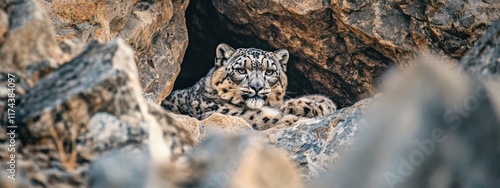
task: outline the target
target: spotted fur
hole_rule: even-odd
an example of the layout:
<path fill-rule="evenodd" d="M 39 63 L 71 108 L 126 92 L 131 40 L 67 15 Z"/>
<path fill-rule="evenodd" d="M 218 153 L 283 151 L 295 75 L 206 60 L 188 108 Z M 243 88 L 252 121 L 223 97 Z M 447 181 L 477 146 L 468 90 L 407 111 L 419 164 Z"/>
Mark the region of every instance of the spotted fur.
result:
<path fill-rule="evenodd" d="M 175 113 L 189 115 L 202 120 L 215 112 L 229 115 L 242 117 L 255 129 L 266 129 L 278 124 L 290 124 L 302 117 L 312 117 L 323 116 L 334 111 L 336 107 L 334 103 L 326 97 L 318 95 L 311 95 L 283 102 L 284 96 L 288 82 L 285 74 L 289 55 L 287 50 L 279 50 L 271 52 L 253 48 L 243 48 L 235 49 L 225 44 L 220 44 L 217 48 L 216 52 L 215 67 L 204 77 L 193 86 L 189 88 L 172 92 L 162 103 L 163 107 Z"/>

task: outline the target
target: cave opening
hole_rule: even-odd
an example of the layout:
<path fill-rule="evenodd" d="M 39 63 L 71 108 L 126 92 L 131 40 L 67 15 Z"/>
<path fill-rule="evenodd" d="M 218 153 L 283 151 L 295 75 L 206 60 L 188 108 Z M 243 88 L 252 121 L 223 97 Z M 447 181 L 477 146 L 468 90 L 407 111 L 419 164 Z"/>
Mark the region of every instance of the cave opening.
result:
<path fill-rule="evenodd" d="M 189 43 L 181 66 L 181 70 L 174 84 L 174 90 L 186 88 L 192 86 L 200 79 L 207 74 L 210 69 L 214 66 L 215 50 L 218 44 L 225 43 L 235 48 L 246 48 L 251 47 L 258 48 L 269 51 L 277 50 L 270 45 L 267 41 L 259 39 L 257 36 L 243 27 L 234 23 L 218 12 L 211 1 L 199 0 L 192 0 L 189 5 L 186 11 L 186 23 L 188 31 Z M 308 94 L 318 93 L 313 88 L 309 80 L 304 76 L 302 72 L 298 71 L 295 65 L 298 59 L 294 54 L 290 54 L 287 73 L 289 85 L 288 83 L 286 96 L 291 98 Z"/>

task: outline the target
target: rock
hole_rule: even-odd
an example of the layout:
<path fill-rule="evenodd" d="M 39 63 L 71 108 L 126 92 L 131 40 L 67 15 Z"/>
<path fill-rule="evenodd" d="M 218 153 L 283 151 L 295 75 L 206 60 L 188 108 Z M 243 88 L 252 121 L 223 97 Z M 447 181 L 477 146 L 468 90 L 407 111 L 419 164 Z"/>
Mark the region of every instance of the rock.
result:
<path fill-rule="evenodd" d="M 182 68 L 187 67 L 191 62 L 191 67 L 199 68 L 213 66 L 213 62 L 205 60 L 213 58 L 213 49 L 221 42 L 227 43 L 235 48 L 242 47 L 255 47 L 267 50 L 286 49 L 290 51 L 291 57 L 288 66 L 287 74 L 289 79 L 289 95 L 293 97 L 311 93 L 317 93 L 329 96 L 340 107 L 347 107 L 364 98 L 370 97 L 375 91 L 373 85 L 386 67 L 393 63 L 375 50 L 346 32 L 340 33 L 331 15 L 331 9 L 318 7 L 311 2 L 311 9 L 316 9 L 305 13 L 290 11 L 297 4 L 275 1 L 243 2 L 221 1 L 215 0 L 211 3 L 206 1 L 194 1 L 190 2 L 195 5 L 188 16 L 190 32 L 190 45 Z M 358 45 L 350 49 L 346 48 L 344 38 L 348 38 L 350 42 Z M 186 78 L 197 71 L 186 71 Z M 359 68 L 366 65 L 372 68 L 364 70 Z M 181 77 L 180 82 L 185 81 L 185 77 Z M 203 64 L 198 63 L 204 59 Z"/>
<path fill-rule="evenodd" d="M 365 99 L 350 107 L 341 109 L 323 118 L 317 118 L 295 123 L 289 127 L 275 127 L 264 131 L 264 135 L 266 135 L 271 143 L 276 147 L 285 149 L 291 157 L 302 170 L 301 174 L 307 181 L 325 171 L 330 163 L 338 161 L 340 154 L 351 149 L 357 139 L 358 131 L 361 125 L 360 122 L 363 116 L 365 108 L 369 105 L 372 99 Z"/>
<path fill-rule="evenodd" d="M 184 13 L 189 1 L 176 0 L 164 1 L 128 1 L 120 2 L 108 1 L 104 2 L 82 1 L 47 1 L 37 0 L 48 11 L 56 31 L 58 40 L 77 39 L 84 43 L 94 40 L 109 41 L 118 37 L 122 38 L 134 48 L 136 62 L 139 72 L 140 83 L 147 98 L 158 103 L 168 95 L 172 89 L 174 81 L 180 70 L 180 65 L 188 44 L 187 31 L 185 24 Z"/>
<path fill-rule="evenodd" d="M 430 53 L 438 55 L 442 58 L 453 59 L 453 61 L 463 56 L 472 46 L 477 39 L 484 34 L 484 30 L 496 20 L 500 19 L 500 4 L 494 2 L 482 1 L 468 1 L 462 0 L 446 2 L 422 1 L 395 0 L 393 1 L 372 1 L 366 2 L 358 1 L 350 2 L 340 1 L 332 2 L 333 16 L 366 44 L 369 44 L 387 57 L 399 64 L 404 64 L 406 61 L 411 60 L 417 55 L 421 53 Z M 498 12 L 493 14 L 490 12 Z"/>
<path fill-rule="evenodd" d="M 494 187 L 499 184 L 500 169 L 498 144 L 500 140 L 500 108 L 499 104 L 500 87 L 489 87 L 476 80 L 443 67 L 433 60 L 431 64 L 422 63 L 413 69 L 390 79 L 394 81 L 366 114 L 366 122 L 371 126 L 367 126 L 361 132 L 355 149 L 347 153 L 340 162 L 336 163 L 332 168 L 314 183 L 312 187 L 374 187 Z"/>
<path fill-rule="evenodd" d="M 231 135 L 237 135 L 243 132 L 252 132 L 253 128 L 243 119 L 239 117 L 226 115 L 218 113 L 215 113 L 201 121 L 195 118 L 189 116 L 178 114 L 172 113 L 168 113 L 169 116 L 173 118 L 176 122 L 172 124 L 181 125 L 185 130 L 189 131 L 191 136 L 196 144 L 207 137 L 207 136 L 212 134 Z M 156 107 L 158 106 L 154 105 Z"/>
<path fill-rule="evenodd" d="M 302 120 L 289 127 L 275 127 L 258 134 L 268 138 L 268 142 L 277 148 L 284 149 L 293 160 L 295 164 L 301 167 L 301 175 L 308 181 L 326 169 L 330 163 L 338 161 L 340 153 L 350 150 L 356 138 L 355 136 L 360 128 L 360 122 L 364 110 L 373 99 L 367 99 L 357 103 L 350 107 L 339 110 L 325 118 L 307 119 Z M 254 132 L 250 125 L 241 118 L 216 113 L 201 121 L 191 117 L 183 115 L 167 113 L 175 121 L 170 124 L 180 125 L 189 132 L 195 144 L 202 142 L 209 136 L 215 134 L 229 136 L 233 136 L 238 135 L 244 132 Z M 156 105 L 151 104 L 156 108 Z"/>
<path fill-rule="evenodd" d="M 25 94 L 27 90 L 37 83 L 39 79 L 56 69 L 59 65 L 72 58 L 79 51 L 77 47 L 65 48 L 74 50 L 64 51 L 56 40 L 56 36 L 53 32 L 53 26 L 45 12 L 38 4 L 30 0 L 23 0 L 19 1 L 0 1 L 0 43 L 0 63 L 3 67 L 0 71 L 0 85 L 5 86 L 9 84 L 13 84 L 15 104 L 17 107 L 21 95 Z M 9 92 L 8 87 L 0 87 L 0 124 L 7 122 L 7 101 Z M 10 83 L 9 78 L 15 79 Z"/>
<path fill-rule="evenodd" d="M 190 158 L 197 167 L 201 167 L 199 175 L 199 185 L 219 187 L 240 187 L 244 188 L 249 187 L 303 187 L 301 178 L 291 161 L 284 152 L 273 148 L 265 144 L 258 137 L 254 137 L 247 135 L 233 136 L 228 137 L 214 136 L 207 138 L 207 140 L 201 144 L 189 154 Z"/>
<path fill-rule="evenodd" d="M 247 135 L 231 136 L 221 137 L 220 135 L 209 137 L 189 154 L 190 159 L 195 166 L 200 168 L 197 174 L 198 181 L 198 185 L 222 187 L 302 187 L 302 182 L 297 171 L 289 158 L 287 158 L 284 152 L 273 148 L 267 145 L 258 137 Z"/>
<path fill-rule="evenodd" d="M 88 170 L 88 163 L 100 156 L 117 149 L 140 150 L 148 144 L 148 138 L 149 126 L 158 125 L 159 134 L 164 136 L 172 145 L 168 149 L 174 159 L 192 147 L 193 141 L 188 132 L 174 122 L 167 112 L 157 105 L 146 102 L 143 98 L 132 49 L 121 40 L 117 40 L 107 43 L 91 42 L 80 55 L 43 78 L 20 99 L 21 103 L 17 107 L 19 136 L 23 146 L 19 148 L 19 161 L 20 171 L 26 173 L 25 178 L 34 185 L 39 185 L 47 187 L 60 186 L 83 187 L 87 186 Z"/>
<path fill-rule="evenodd" d="M 115 152 L 111 155 L 95 161 L 92 166 L 90 183 L 91 187 L 147 187 L 192 187 L 239 187 L 243 188 L 252 187 L 303 187 L 302 181 L 297 170 L 285 153 L 264 143 L 259 136 L 245 134 L 231 136 L 215 135 L 209 136 L 188 154 L 186 163 L 182 165 L 168 160 L 156 161 L 150 159 L 148 153 Z"/>
<path fill-rule="evenodd" d="M 85 125 L 92 120 L 93 112 L 98 113 L 102 112 L 102 117 L 132 114 L 139 105 L 137 99 L 141 97 L 140 93 L 136 89 L 140 88 L 138 81 L 133 79 L 138 76 L 134 65 L 129 63 L 133 61 L 132 50 L 120 40 L 106 45 L 95 42 L 88 45 L 85 51 L 80 55 L 64 66 L 60 67 L 57 71 L 43 78 L 41 83 L 30 89 L 28 93 L 22 97 L 19 107 L 20 122 L 29 126 L 23 127 L 27 134 L 23 135 L 23 139 L 35 141 L 41 138 L 48 137 L 56 133 L 60 135 L 65 135 L 71 138 L 66 132 L 67 130 L 77 130 L 86 127 L 79 127 Z M 108 85 L 116 85 L 122 88 L 112 87 Z M 55 125 L 51 128 L 45 125 Z M 75 127 L 65 127 L 67 126 L 77 126 Z M 126 104 L 127 108 L 123 108 Z M 62 116 L 66 113 L 66 117 Z"/>
<path fill-rule="evenodd" d="M 27 166 L 22 161 L 22 157 L 19 153 L 19 149 L 23 147 L 20 143 L 18 139 L 11 139 L 11 135 L 7 135 L 12 131 L 7 125 L 17 125 L 18 121 L 18 113 L 16 108 L 19 104 L 21 96 L 30 88 L 38 82 L 40 78 L 49 73 L 56 68 L 65 60 L 65 54 L 60 49 L 52 31 L 53 27 L 45 14 L 43 9 L 33 2 L 28 0 L 22 0 L 18 1 L 0 1 L 0 66 L 2 67 L 0 71 L 0 135 L 0 159 L 2 168 L 5 169 L 13 167 L 16 172 L 15 181 L 7 178 L 13 174 L 6 170 L 1 174 L 0 187 L 29 187 L 30 182 L 19 178 L 24 175 L 19 172 L 20 167 Z M 15 156 L 16 163 L 6 163 L 11 161 L 11 153 Z M 19 139 L 19 134 L 16 129 L 16 134 L 12 135 Z M 12 124 L 9 120 L 8 115 L 11 115 Z"/>
<path fill-rule="evenodd" d="M 168 24 L 158 25 L 161 26 L 156 32 L 151 39 L 151 45 L 144 50 L 140 50 L 142 46 L 136 46 L 137 51 L 136 55 L 137 61 L 137 65 L 139 69 L 141 85 L 144 89 L 145 94 L 153 101 L 159 104 L 162 100 L 168 96 L 172 90 L 175 79 L 180 72 L 180 68 L 188 42 L 188 37 L 184 14 L 189 2 L 186 0 L 172 0 L 173 8 L 174 6 L 173 15 Z M 155 1 L 159 3 L 163 1 Z M 139 29 L 138 31 L 143 31 Z"/>
<path fill-rule="evenodd" d="M 33 86 L 42 77 L 57 67 L 61 62 L 64 57 L 64 54 L 59 47 L 53 32 L 53 27 L 45 13 L 45 11 L 34 2 L 30 0 L 21 0 L 16 2 L 6 1 L 0 2 L 0 54 L 2 67 L 1 74 L 5 74 L 9 73 L 21 77 L 29 86 Z"/>
<path fill-rule="evenodd" d="M 165 110 L 160 106 L 147 100 L 148 108 L 148 112 L 152 115 L 153 119 L 157 121 L 159 126 L 163 132 L 163 136 L 165 140 L 169 141 L 173 145 L 170 149 L 171 155 L 175 158 L 179 157 L 185 154 L 186 151 L 190 150 L 192 146 L 198 142 L 191 134 L 191 130 L 193 127 L 186 126 L 188 121 L 176 121 L 175 116 L 171 115 L 174 114 Z"/>
<path fill-rule="evenodd" d="M 0 43 L 3 43 L 5 39 L 5 34 L 8 32 L 9 28 L 9 22 L 8 18 L 9 18 L 7 14 L 4 9 L 5 9 L 6 4 L 2 4 L 2 8 L 0 12 Z"/>
<path fill-rule="evenodd" d="M 309 93 L 320 93 L 330 97 L 341 107 L 347 107 L 364 98 L 371 97 L 376 91 L 374 86 L 378 84 L 384 72 L 391 66 L 405 67 L 421 53 L 432 53 L 456 63 L 484 32 L 487 27 L 500 18 L 500 4 L 493 1 L 455 1 L 451 3 L 428 1 L 309 1 L 234 1 L 214 0 L 210 2 L 193 0 L 192 15 L 188 15 L 192 44 L 197 46 L 189 47 L 186 57 L 186 63 L 192 62 L 193 67 L 207 67 L 212 64 L 208 59 L 213 59 L 213 55 L 205 55 L 214 49 L 218 42 L 224 42 L 237 47 L 255 47 L 275 49 L 282 48 L 288 49 L 292 53 L 290 79 L 295 85 L 290 85 L 290 90 L 299 94 Z M 205 59 L 201 66 L 199 59 Z M 183 74 L 195 72 L 190 70 Z"/>
<path fill-rule="evenodd" d="M 461 70 L 475 76 L 479 78 L 500 80 L 500 20 L 490 27 L 482 38 L 478 40 L 472 49 L 463 57 L 459 63 Z"/>
<path fill-rule="evenodd" d="M 125 188 L 134 188 L 145 187 L 148 179 L 151 158 L 148 152 L 141 150 L 132 151 L 124 150 L 117 150 L 111 152 L 92 162 L 89 172 L 89 187 L 96 188 L 116 187 Z"/>
<path fill-rule="evenodd" d="M 191 137 L 196 145 L 197 144 L 198 144 L 201 139 L 204 135 L 204 127 L 200 122 L 198 119 L 189 116 L 167 112 L 169 116 L 173 118 L 173 119 L 177 122 L 173 123 L 181 126 L 190 133 Z M 165 110 L 160 107 L 155 104 L 155 108 L 159 108 L 163 110 Z"/>
<path fill-rule="evenodd" d="M 201 124 L 205 126 L 206 132 L 205 130 L 205 135 L 208 135 L 207 131 L 211 131 L 209 130 L 214 128 L 226 134 L 233 135 L 240 134 L 238 133 L 245 132 L 249 132 L 253 131 L 253 129 L 250 124 L 243 119 L 239 117 L 234 116 L 230 116 L 218 113 L 213 113 L 213 114 L 206 118 L 201 121 Z"/>
<path fill-rule="evenodd" d="M 5 1 L 0 1 L 0 63 L 2 68 L 0 71 L 0 83 L 2 87 L 0 87 L 0 124 L 7 122 L 6 111 L 7 113 L 7 101 L 9 92 L 6 86 L 10 83 L 14 84 L 13 86 L 16 101 L 18 101 L 20 95 L 25 94 L 26 90 L 36 84 L 40 78 L 57 68 L 64 58 L 64 54 L 59 47 L 56 41 L 55 35 L 52 31 L 53 27 L 45 14 L 45 11 L 32 1 L 28 0 L 15 1 L 17 2 Z M 15 80 L 13 82 L 8 82 L 9 77 Z"/>

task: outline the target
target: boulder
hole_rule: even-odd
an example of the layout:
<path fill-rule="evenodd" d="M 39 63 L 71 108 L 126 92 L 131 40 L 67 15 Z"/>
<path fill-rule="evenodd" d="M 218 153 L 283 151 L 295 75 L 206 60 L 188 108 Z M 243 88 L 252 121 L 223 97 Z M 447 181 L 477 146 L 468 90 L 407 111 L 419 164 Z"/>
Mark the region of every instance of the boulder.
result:
<path fill-rule="evenodd" d="M 333 165 L 329 172 L 322 175 L 310 186 L 315 187 L 420 187 L 495 187 L 500 182 L 500 164 L 497 159 L 500 155 L 498 144 L 500 140 L 500 102 L 500 86 L 493 87 L 468 76 L 438 65 L 438 61 L 424 60 L 433 64 L 422 63 L 413 69 L 399 74 L 391 78 L 392 84 L 386 88 L 383 96 L 367 110 L 365 122 L 370 124 L 358 135 L 360 139 L 355 143 L 356 149 L 345 153 L 343 159 Z"/>
<path fill-rule="evenodd" d="M 58 45 L 55 35 L 52 31 L 53 27 L 45 13 L 44 9 L 31 0 L 14 1 L 0 1 L 0 63 L 1 67 L 0 72 L 0 110 L 0 125 L 7 121 L 6 113 L 7 111 L 7 100 L 9 92 L 7 85 L 11 83 L 13 86 L 16 102 L 16 106 L 18 104 L 19 96 L 25 94 L 28 89 L 38 82 L 39 79 L 59 66 L 64 60 L 66 56 Z M 9 77 L 15 81 L 9 82 Z"/>
<path fill-rule="evenodd" d="M 300 177 L 296 167 L 286 153 L 281 150 L 272 147 L 264 143 L 261 137 L 244 134 L 229 136 L 210 136 L 188 154 L 190 160 L 196 170 L 195 179 L 189 181 L 194 185 L 206 187 L 240 187 L 245 188 L 270 187 L 295 187 L 293 188 L 303 187 L 303 181 Z"/>
<path fill-rule="evenodd" d="M 77 40 L 84 44 L 94 40 L 109 41 L 119 37 L 124 39 L 135 51 L 134 56 L 139 72 L 139 79 L 145 96 L 153 102 L 158 103 L 168 95 L 172 89 L 175 80 L 180 70 L 180 66 L 188 43 L 187 30 L 185 25 L 184 12 L 189 2 L 180 0 L 158 1 L 107 1 L 103 2 L 82 0 L 72 1 L 48 1 L 36 0 L 48 11 L 56 32 L 58 41 L 64 41 L 70 39 Z"/>
<path fill-rule="evenodd" d="M 37 185 L 48 187 L 60 186 L 85 187 L 87 183 L 89 162 L 111 151 L 125 148 L 131 151 L 140 150 L 148 144 L 150 126 L 159 125 L 159 134 L 164 136 L 173 145 L 162 150 L 169 150 L 174 159 L 183 154 L 192 147 L 193 141 L 188 132 L 176 123 L 172 117 L 158 105 L 150 103 L 144 100 L 139 82 L 137 69 L 134 62 L 133 51 L 123 40 L 118 39 L 107 43 L 91 42 L 80 55 L 43 78 L 20 99 L 20 103 L 16 110 L 18 114 L 18 135 L 23 145 L 17 148 L 19 153 L 18 160 L 19 170 L 24 174 L 20 180 L 29 180 L 32 186 Z"/>
<path fill-rule="evenodd" d="M 500 176 L 499 163 L 495 160 L 500 154 L 496 148 L 500 133 L 500 82 L 498 82 L 498 42 L 499 22 L 490 27 L 485 34 L 459 62 L 459 72 L 438 64 L 451 64 L 440 59 L 423 58 L 415 68 L 387 77 L 386 90 L 365 113 L 361 125 L 361 131 L 356 135 L 355 148 L 341 154 L 340 160 L 335 161 L 327 172 L 315 177 L 311 187 L 453 187 L 461 186 L 468 187 L 493 187 L 499 183 Z M 472 170 L 477 175 L 469 175 Z"/>
<path fill-rule="evenodd" d="M 168 116 L 172 117 L 176 121 L 173 123 L 182 127 L 189 132 L 195 144 L 197 144 L 210 135 L 214 134 L 227 135 L 227 136 L 240 134 L 243 132 L 252 132 L 253 128 L 243 119 L 239 117 L 226 115 L 218 113 L 215 113 L 201 121 L 195 118 L 185 115 L 177 114 L 168 112 Z M 161 107 L 154 105 L 156 109 Z"/>
<path fill-rule="evenodd" d="M 273 146 L 284 149 L 289 154 L 296 164 L 301 167 L 301 174 L 306 181 L 310 181 L 314 177 L 325 171 L 330 164 L 339 160 L 340 154 L 350 150 L 357 139 L 358 132 L 361 128 L 361 123 L 364 112 L 373 99 L 365 99 L 352 106 L 338 110 L 331 114 L 322 118 L 308 119 L 304 121 L 299 121 L 288 127 L 274 127 L 263 132 L 267 137 Z"/>
<path fill-rule="evenodd" d="M 191 151 L 187 154 L 185 162 L 174 162 L 168 159 L 156 161 L 152 160 L 148 152 L 127 152 L 117 151 L 112 154 L 97 160 L 92 164 L 90 183 L 91 187 L 183 187 L 233 187 L 244 188 L 303 187 L 303 182 L 296 167 L 286 153 L 264 143 L 262 137 L 250 134 L 240 134 L 230 136 L 216 134 L 210 135 Z"/>
<path fill-rule="evenodd" d="M 53 27 L 44 9 L 31 0 L 22 0 L 18 1 L 0 1 L 0 53 L 2 68 L 0 72 L 2 75 L 9 73 L 18 76 L 30 86 L 36 84 L 38 80 L 63 62 L 64 54 L 60 48 L 53 32 Z M 23 90 L 28 88 L 19 88 Z"/>
<path fill-rule="evenodd" d="M 235 135 L 239 134 L 243 132 L 251 132 L 254 130 L 253 129 L 249 123 L 244 120 L 244 119 L 239 117 L 226 115 L 218 113 L 213 113 L 213 114 L 206 118 L 201 121 L 200 123 L 205 126 L 205 135 L 209 135 L 210 131 L 214 131 L 218 130 L 220 132 L 231 135 Z"/>

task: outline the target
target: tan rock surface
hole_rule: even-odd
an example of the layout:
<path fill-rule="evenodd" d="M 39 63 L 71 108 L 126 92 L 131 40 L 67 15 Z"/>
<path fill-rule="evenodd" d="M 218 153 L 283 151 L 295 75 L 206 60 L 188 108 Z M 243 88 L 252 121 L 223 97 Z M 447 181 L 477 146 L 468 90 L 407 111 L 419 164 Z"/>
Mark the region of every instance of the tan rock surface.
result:
<path fill-rule="evenodd" d="M 8 1 L 4 1 L 0 2 L 0 62 L 2 65 L 1 74 L 14 74 L 23 79 L 19 79 L 18 82 L 25 81 L 29 87 L 37 83 L 39 79 L 51 71 L 57 68 L 64 56 L 56 40 L 56 36 L 53 32 L 53 27 L 44 10 L 36 3 L 30 0 L 23 0 L 16 3 Z M 19 88 L 23 90 L 28 88 Z"/>
<path fill-rule="evenodd" d="M 203 136 L 202 135 L 204 134 L 202 128 L 203 126 L 198 119 L 189 116 L 172 113 L 168 112 L 169 116 L 170 116 L 175 120 L 177 124 L 181 126 L 190 133 L 191 137 L 196 145 L 199 142 Z M 157 108 L 161 108 L 159 105 Z"/>
<path fill-rule="evenodd" d="M 202 123 L 209 132 L 210 130 L 211 129 L 216 129 L 230 135 L 234 135 L 243 132 L 253 131 L 253 129 L 250 124 L 240 117 L 230 116 L 218 113 L 213 113 L 213 114 L 206 118 L 201 121 L 201 125 Z M 205 135 L 207 134 L 206 132 Z"/>
<path fill-rule="evenodd" d="M 169 94 L 172 89 L 174 81 L 180 70 L 180 66 L 188 43 L 187 30 L 185 24 L 184 13 L 189 1 L 174 0 L 162 1 L 91 1 L 83 0 L 69 1 L 61 0 L 47 1 L 37 0 L 49 13 L 56 32 L 58 41 L 63 41 L 69 39 L 77 39 L 84 44 L 92 40 L 109 41 L 118 37 L 122 38 L 135 49 L 136 64 L 139 70 L 140 83 L 147 98 L 154 102 L 158 103 Z"/>

